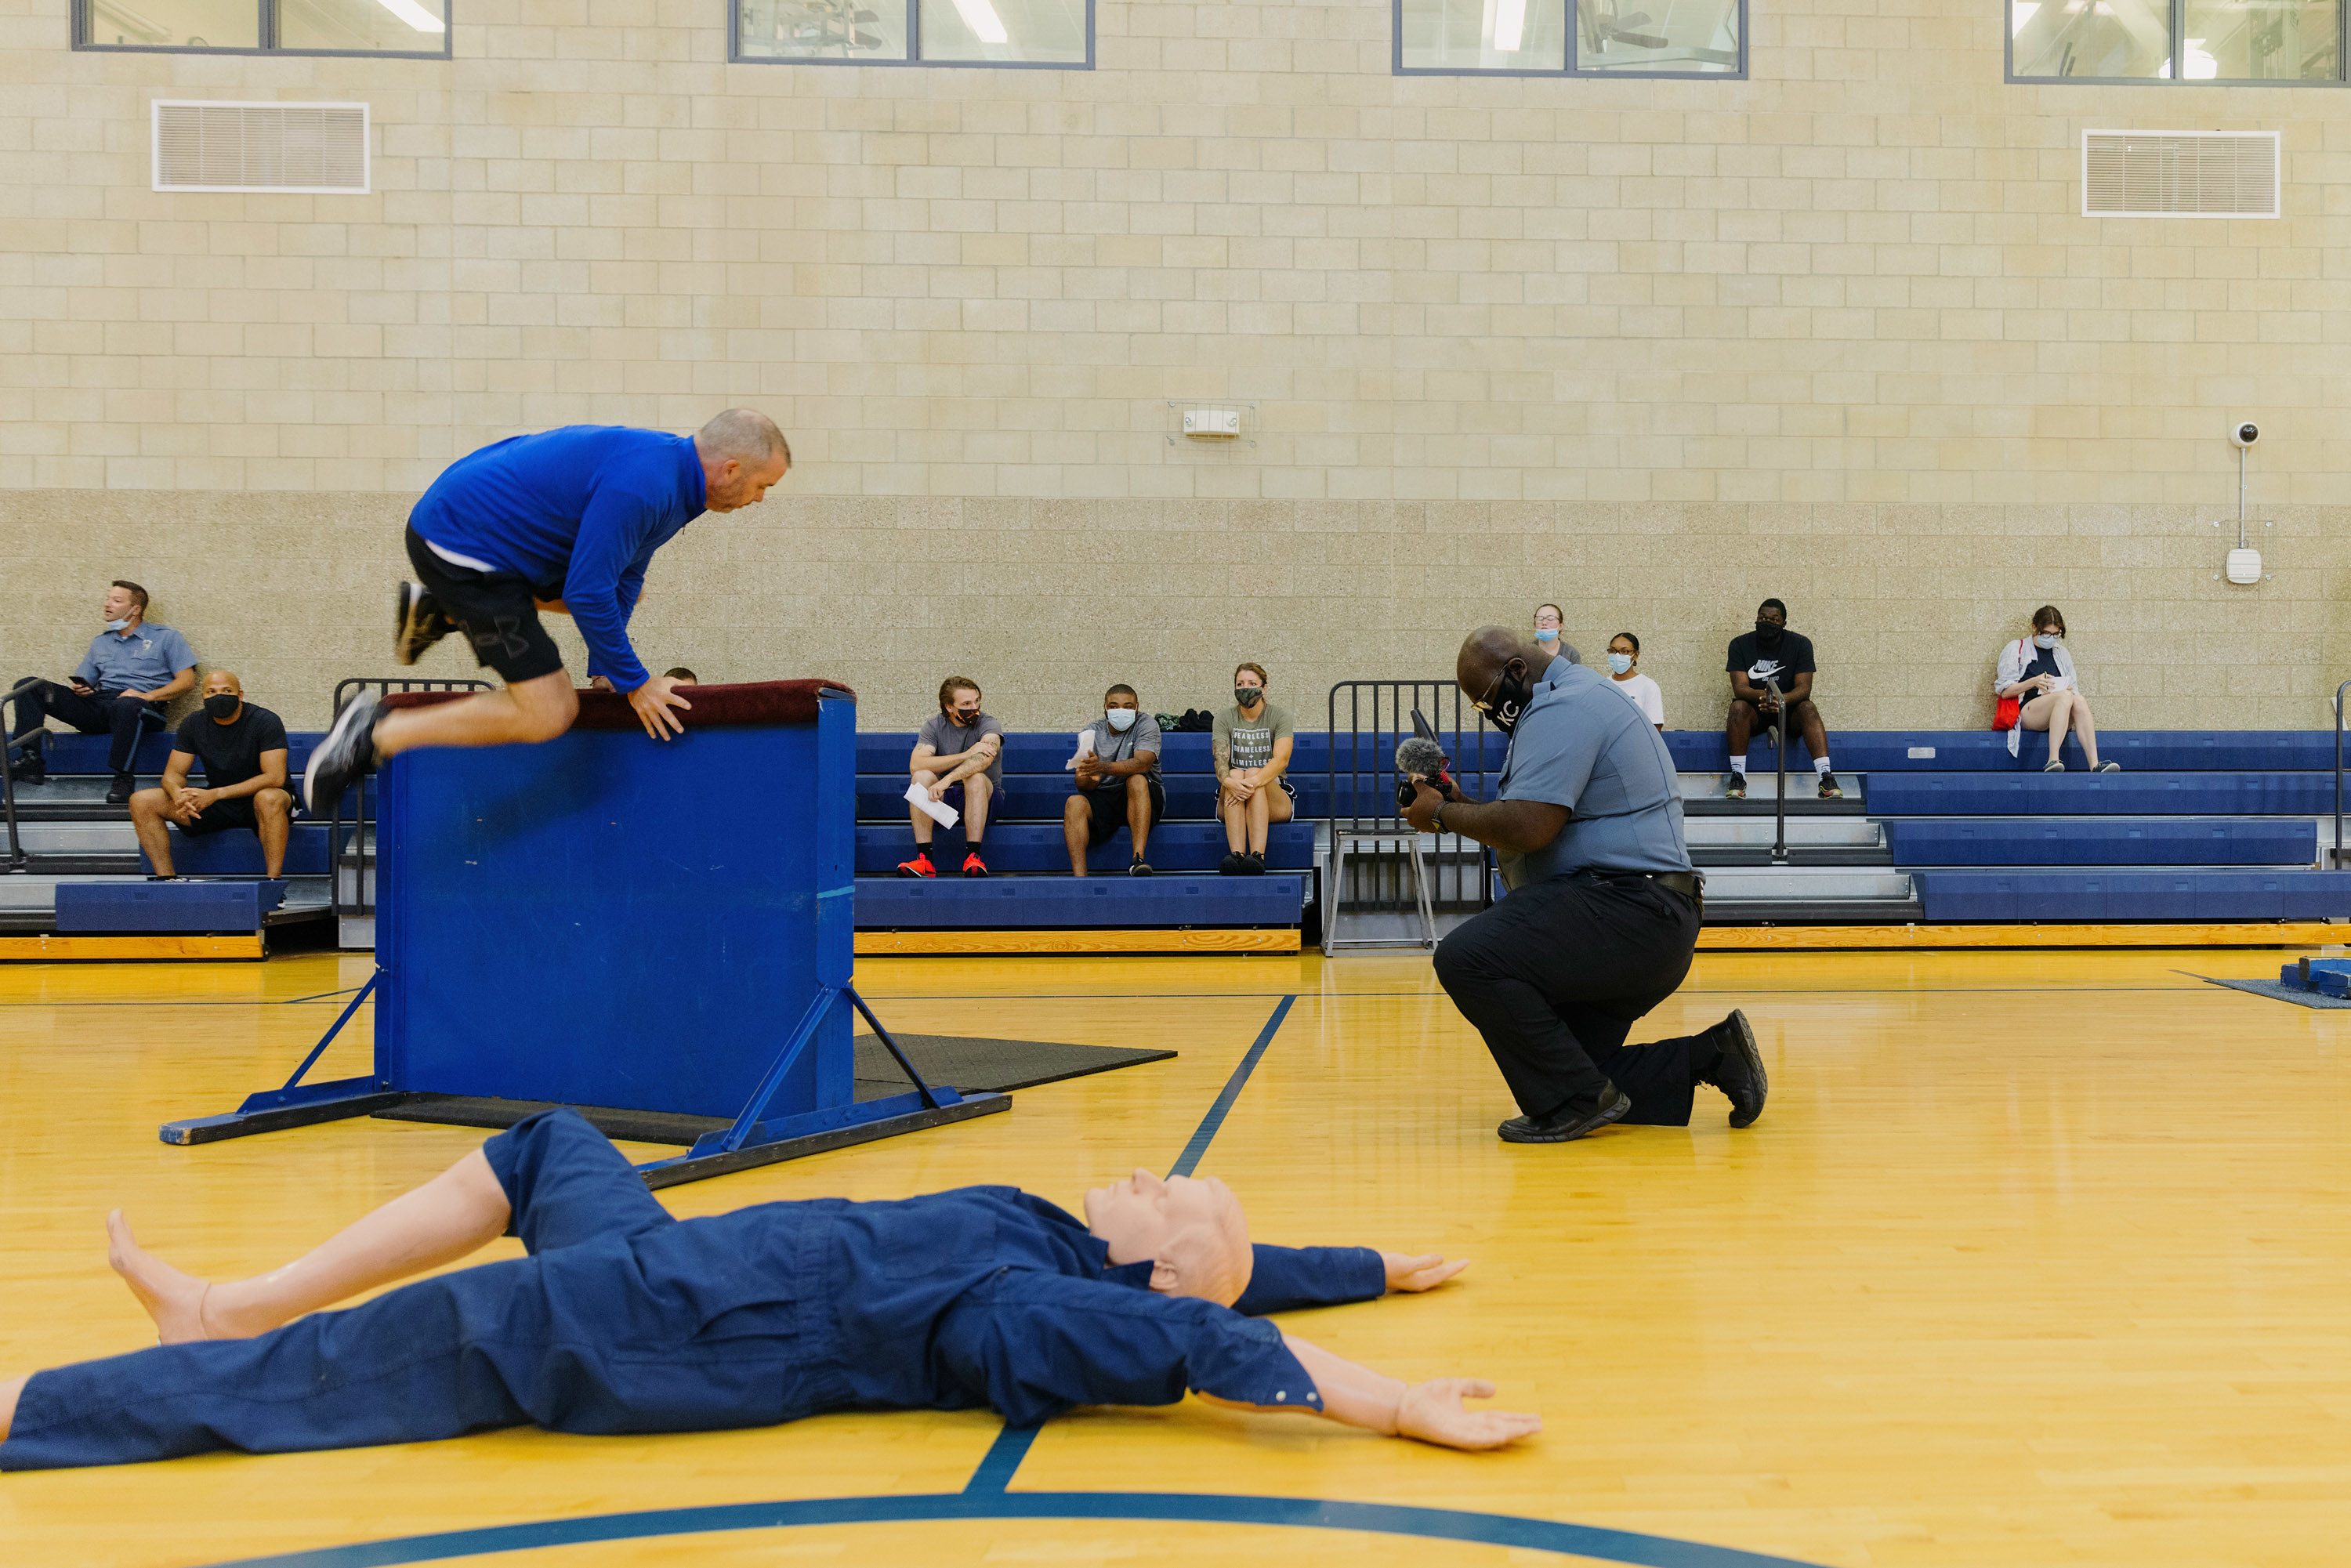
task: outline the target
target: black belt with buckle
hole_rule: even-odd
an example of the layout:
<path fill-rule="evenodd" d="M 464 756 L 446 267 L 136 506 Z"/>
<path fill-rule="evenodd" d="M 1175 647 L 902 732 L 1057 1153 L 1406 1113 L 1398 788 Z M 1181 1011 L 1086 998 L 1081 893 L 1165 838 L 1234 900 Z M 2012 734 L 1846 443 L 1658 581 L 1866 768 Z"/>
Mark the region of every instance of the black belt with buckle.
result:
<path fill-rule="evenodd" d="M 1595 871 L 1592 874 L 1606 880 L 1635 878 L 1647 880 L 1663 888 L 1690 900 L 1703 908 L 1703 877 L 1691 873 L 1648 873 L 1630 871 Z"/>

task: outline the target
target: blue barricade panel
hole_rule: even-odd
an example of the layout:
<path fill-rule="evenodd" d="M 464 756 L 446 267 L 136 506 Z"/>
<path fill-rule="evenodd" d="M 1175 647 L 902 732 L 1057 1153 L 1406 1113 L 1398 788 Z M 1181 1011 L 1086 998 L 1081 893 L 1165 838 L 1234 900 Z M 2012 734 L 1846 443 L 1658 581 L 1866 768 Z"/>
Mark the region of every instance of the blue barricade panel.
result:
<path fill-rule="evenodd" d="M 265 916 L 277 908 L 286 889 L 279 882 L 172 882 L 92 881 L 58 883 L 55 894 L 56 930 L 60 934 L 202 933 L 249 933 L 259 929 Z"/>
<path fill-rule="evenodd" d="M 808 705 L 814 722 L 722 725 L 704 712 L 682 737 L 654 745 L 637 729 L 578 728 L 546 745 L 408 752 L 381 774 L 383 842 L 377 935 L 384 981 L 377 1024 L 378 1075 L 397 1089 L 735 1117 L 820 985 L 850 979 L 853 704 L 833 697 Z M 773 1107 L 778 1115 L 853 1103 L 853 1059 L 847 1010 L 836 1009 Z"/>

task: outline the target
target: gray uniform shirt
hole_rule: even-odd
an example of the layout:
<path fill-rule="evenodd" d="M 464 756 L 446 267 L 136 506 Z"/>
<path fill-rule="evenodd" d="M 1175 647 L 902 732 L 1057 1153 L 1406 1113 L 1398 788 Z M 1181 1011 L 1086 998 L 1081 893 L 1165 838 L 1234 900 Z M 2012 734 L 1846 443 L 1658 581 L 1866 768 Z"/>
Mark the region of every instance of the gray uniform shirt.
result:
<path fill-rule="evenodd" d="M 1104 762 L 1127 762 L 1139 752 L 1150 752 L 1155 758 L 1146 776 L 1150 781 L 1161 780 L 1160 757 L 1164 755 L 1162 734 L 1152 714 L 1138 712 L 1134 723 L 1123 735 L 1112 729 L 1105 716 L 1099 713 L 1075 727 L 1078 732 L 1093 732 L 1093 754 Z M 1123 788 L 1123 779 L 1112 779 L 1100 787 Z"/>
<path fill-rule="evenodd" d="M 75 677 L 100 691 L 151 690 L 169 683 L 181 671 L 193 667 L 198 660 L 183 637 L 174 628 L 144 622 L 126 633 L 101 632 L 91 643 L 88 654 L 75 671 Z"/>
<path fill-rule="evenodd" d="M 943 760 L 943 765 L 933 770 L 945 774 L 959 764 L 957 760 L 990 733 L 999 737 L 998 750 L 984 774 L 993 787 L 1002 785 L 1002 727 L 998 721 L 982 711 L 969 728 L 957 726 L 943 713 L 935 713 L 925 719 L 918 733 L 917 745 L 928 743 Z"/>
<path fill-rule="evenodd" d="M 1498 867 L 1508 889 L 1588 868 L 1621 872 L 1688 872 L 1694 869 L 1687 852 L 1675 767 L 1662 736 L 1606 679 L 1585 667 L 1554 657 L 1513 733 L 1495 799 L 1538 800 L 1569 808 L 1573 815 L 1550 845 L 1524 855 L 1497 852 Z"/>

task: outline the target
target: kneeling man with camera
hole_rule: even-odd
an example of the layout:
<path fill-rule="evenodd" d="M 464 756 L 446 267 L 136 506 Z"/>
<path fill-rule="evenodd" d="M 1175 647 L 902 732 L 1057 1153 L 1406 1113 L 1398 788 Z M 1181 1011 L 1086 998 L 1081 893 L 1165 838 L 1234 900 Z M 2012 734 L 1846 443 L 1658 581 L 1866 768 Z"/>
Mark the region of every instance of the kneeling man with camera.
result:
<path fill-rule="evenodd" d="M 1687 852 L 1674 763 L 1660 734 L 1600 675 L 1526 645 L 1513 630 L 1491 625 L 1470 634 L 1457 657 L 1458 682 L 1473 705 L 1510 739 L 1494 800 L 1483 802 L 1417 773 L 1405 817 L 1417 831 L 1457 833 L 1494 849 L 1508 896 L 1455 930 L 1436 950 L 1436 973 L 1458 1009 L 1480 1031 L 1522 1113 L 1498 1129 L 1510 1143 L 1562 1143 L 1614 1123 L 1687 1125 L 1697 1084 L 1710 1084 L 1729 1097 L 1733 1127 L 1750 1126 L 1761 1112 L 1769 1085 L 1751 1029 L 1740 1010 L 1698 1035 L 1627 1046 L 1631 1025 L 1671 995 L 1687 974 L 1702 917 L 1701 886 Z"/>

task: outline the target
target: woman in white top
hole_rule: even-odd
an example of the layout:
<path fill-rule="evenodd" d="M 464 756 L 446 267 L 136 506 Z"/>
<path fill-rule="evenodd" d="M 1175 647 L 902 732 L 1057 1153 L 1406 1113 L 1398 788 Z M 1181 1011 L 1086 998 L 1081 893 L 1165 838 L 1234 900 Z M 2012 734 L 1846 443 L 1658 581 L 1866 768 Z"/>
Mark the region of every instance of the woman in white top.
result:
<path fill-rule="evenodd" d="M 2049 758 L 2043 771 L 2064 771 L 2060 753 L 2068 729 L 2075 730 L 2093 771 L 2120 771 L 2119 763 L 2099 760 L 2094 718 L 2064 643 L 2065 625 L 2061 612 L 2048 604 L 2033 612 L 2031 635 L 2004 645 L 1996 665 L 1995 697 L 2016 697 L 2021 704 L 2017 724 L 2009 733 L 2011 756 L 2020 755 L 2022 733 L 2026 730 L 2047 731 L 2050 739 Z"/>
<path fill-rule="evenodd" d="M 1619 632 L 1609 643 L 1607 655 L 1611 677 L 1619 691 L 1634 703 L 1660 732 L 1665 727 L 1661 691 L 1654 680 L 1637 673 L 1639 644 L 1637 637 L 1629 632 Z"/>

